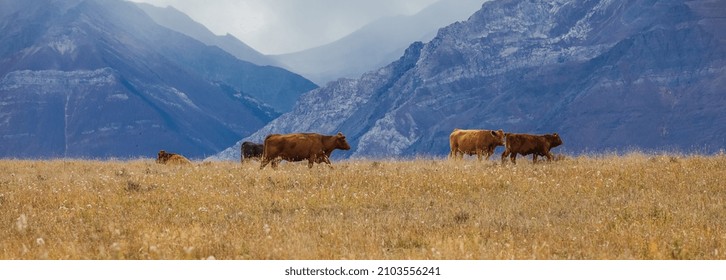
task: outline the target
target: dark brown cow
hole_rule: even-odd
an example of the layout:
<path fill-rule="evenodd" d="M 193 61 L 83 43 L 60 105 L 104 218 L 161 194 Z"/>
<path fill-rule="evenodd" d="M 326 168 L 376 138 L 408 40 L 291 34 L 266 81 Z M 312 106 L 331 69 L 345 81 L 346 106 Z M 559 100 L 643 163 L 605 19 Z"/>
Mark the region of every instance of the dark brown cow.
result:
<path fill-rule="evenodd" d="M 340 131 L 337 135 L 329 136 L 312 133 L 273 134 L 267 136 L 264 142 L 264 150 L 260 170 L 272 161 L 272 167 L 276 168 L 278 163 L 282 160 L 293 161 L 299 161 L 308 160 L 308 167 L 311 168 L 315 162 L 320 163 L 324 162 L 330 165 L 329 157 L 334 149 L 348 150 L 351 149 L 344 136 Z"/>
<path fill-rule="evenodd" d="M 550 149 L 559 146 L 563 143 L 561 139 L 557 133 L 542 135 L 518 134 L 510 133 L 506 133 L 506 138 L 505 151 L 501 154 L 502 163 L 505 163 L 505 158 L 509 156 L 512 162 L 516 164 L 516 158 L 517 154 L 525 155 L 533 154 L 533 163 L 537 163 L 537 156 L 545 156 L 549 162 L 553 159 Z"/>
<path fill-rule="evenodd" d="M 486 156 L 487 161 L 493 153 L 496 147 L 504 145 L 504 141 L 505 133 L 501 129 L 496 131 L 490 130 L 470 130 L 454 129 L 450 136 L 450 158 L 458 159 L 463 157 L 464 154 L 473 155 L 477 155 L 478 160 L 482 160 L 482 155 Z"/>
<path fill-rule="evenodd" d="M 163 150 L 160 150 L 157 155 L 157 159 L 156 162 L 160 164 L 178 165 L 182 165 L 191 164 L 191 161 L 181 155 L 173 153 L 168 153 Z"/>
<path fill-rule="evenodd" d="M 246 141 L 242 143 L 241 148 L 241 162 L 244 163 L 245 161 L 249 161 L 252 159 L 260 159 L 262 158 L 263 150 L 263 144 L 259 144 L 251 142 Z"/>

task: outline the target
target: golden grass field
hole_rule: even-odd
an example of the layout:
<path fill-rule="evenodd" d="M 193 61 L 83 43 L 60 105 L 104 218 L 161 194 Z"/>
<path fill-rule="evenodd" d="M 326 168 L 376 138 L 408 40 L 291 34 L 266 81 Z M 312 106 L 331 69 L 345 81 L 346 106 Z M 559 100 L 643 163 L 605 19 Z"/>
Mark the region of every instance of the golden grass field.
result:
<path fill-rule="evenodd" d="M 38 161 L 0 160 L 0 259 L 428 259 L 726 259 L 726 155 L 702 156 L 650 155 L 635 153 L 622 156 L 608 155 L 584 156 L 535 165 L 521 157 L 517 165 L 502 165 L 497 161 L 426 159 L 403 161 L 333 161 L 334 169 L 318 165 L 309 170 L 305 163 L 283 163 L 278 170 L 259 170 L 259 163 L 207 162 L 184 167 L 159 165 L 152 159 L 128 161 L 93 161 L 71 160 Z"/>

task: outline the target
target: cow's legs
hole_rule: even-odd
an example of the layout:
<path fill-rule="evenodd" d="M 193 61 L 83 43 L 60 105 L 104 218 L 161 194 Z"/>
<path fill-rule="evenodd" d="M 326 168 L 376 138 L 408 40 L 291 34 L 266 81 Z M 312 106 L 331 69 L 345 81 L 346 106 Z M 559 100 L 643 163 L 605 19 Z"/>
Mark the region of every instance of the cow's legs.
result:
<path fill-rule="evenodd" d="M 316 154 L 312 154 L 308 159 L 308 167 L 311 168 L 312 168 L 315 162 L 317 162 L 318 158 L 318 155 Z"/>
<path fill-rule="evenodd" d="M 535 153 L 533 155 L 533 164 L 536 164 L 537 163 L 537 159 L 538 155 L 539 154 Z"/>
<path fill-rule="evenodd" d="M 450 154 L 451 157 L 456 160 L 460 160 L 463 159 L 466 154 L 465 152 L 460 149 L 459 150 L 460 146 L 456 143 L 451 143 L 453 144 L 450 144 L 451 149 Z"/>
<path fill-rule="evenodd" d="M 502 164 L 505 164 L 506 162 L 506 157 L 509 156 L 509 150 L 508 150 L 504 149 L 506 150 L 501 154 L 501 160 Z"/>
<path fill-rule="evenodd" d="M 264 167 L 270 163 L 270 160 L 267 158 L 263 158 L 261 162 L 261 164 L 260 169 L 264 169 Z"/>
<path fill-rule="evenodd" d="M 329 165 L 332 166 L 331 162 L 330 161 L 328 156 L 324 155 L 322 157 L 323 162 L 324 162 Z"/>
<path fill-rule="evenodd" d="M 327 165 L 329 168 L 334 169 L 330 161 L 329 162 L 329 157 L 328 157 L 324 155 L 323 156 L 323 160 Z"/>
<path fill-rule="evenodd" d="M 464 158 L 465 153 L 461 151 L 457 148 L 452 148 L 451 152 L 450 153 L 450 157 L 455 160 L 459 160 Z"/>
<path fill-rule="evenodd" d="M 510 158 L 513 164 L 516 164 L 516 161 L 517 153 L 511 153 L 510 156 Z"/>
<path fill-rule="evenodd" d="M 282 160 L 283 159 L 278 158 L 274 158 L 276 159 L 271 160 L 271 166 L 273 169 L 277 169 L 279 164 Z"/>
<path fill-rule="evenodd" d="M 554 159 L 553 158 L 552 154 L 548 151 L 545 155 L 546 159 L 547 157 L 548 162 L 550 162 Z"/>

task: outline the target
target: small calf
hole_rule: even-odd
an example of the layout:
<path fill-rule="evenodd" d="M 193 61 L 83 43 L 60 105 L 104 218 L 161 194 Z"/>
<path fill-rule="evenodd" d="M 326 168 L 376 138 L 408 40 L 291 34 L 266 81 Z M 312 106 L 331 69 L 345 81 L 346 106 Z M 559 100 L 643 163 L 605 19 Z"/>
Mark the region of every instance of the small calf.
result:
<path fill-rule="evenodd" d="M 184 165 L 191 164 L 191 161 L 181 155 L 173 153 L 168 153 L 164 150 L 160 150 L 158 154 L 156 162 L 160 164 L 175 165 Z"/>

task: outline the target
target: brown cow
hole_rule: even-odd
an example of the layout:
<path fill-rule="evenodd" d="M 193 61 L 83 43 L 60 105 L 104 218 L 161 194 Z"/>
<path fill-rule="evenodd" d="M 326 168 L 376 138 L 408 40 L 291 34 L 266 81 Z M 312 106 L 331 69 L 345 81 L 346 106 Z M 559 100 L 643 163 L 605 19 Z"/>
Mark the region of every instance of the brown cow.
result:
<path fill-rule="evenodd" d="M 553 157 L 549 149 L 559 146 L 563 143 L 561 139 L 557 133 L 542 135 L 518 134 L 510 133 L 506 133 L 506 138 L 505 151 L 501 154 L 502 163 L 505 163 L 505 159 L 508 155 L 514 164 L 516 164 L 516 158 L 517 154 L 525 155 L 533 154 L 533 163 L 537 163 L 537 157 L 542 156 L 546 157 L 548 161 L 552 161 Z"/>
<path fill-rule="evenodd" d="M 337 135 L 329 136 L 312 133 L 273 134 L 267 136 L 264 142 L 264 150 L 260 170 L 272 161 L 272 167 L 276 168 L 278 163 L 282 160 L 293 161 L 297 161 L 308 160 L 308 167 L 311 168 L 315 162 L 320 163 L 324 162 L 330 165 L 329 157 L 334 149 L 348 150 L 351 149 L 344 136 L 340 131 Z"/>
<path fill-rule="evenodd" d="M 191 164 L 191 161 L 181 155 L 173 153 L 168 153 L 161 149 L 158 153 L 156 162 L 160 164 L 181 165 Z"/>
<path fill-rule="evenodd" d="M 496 131 L 490 130 L 470 130 L 454 129 L 450 136 L 450 158 L 458 159 L 463 158 L 464 154 L 472 155 L 476 154 L 479 161 L 481 161 L 483 153 L 485 155 L 487 161 L 494 152 L 494 149 L 498 146 L 503 146 L 505 133 L 501 129 Z"/>
<path fill-rule="evenodd" d="M 263 150 L 263 144 L 259 144 L 251 142 L 246 141 L 242 143 L 241 148 L 241 162 L 243 163 L 250 160 L 254 158 L 260 159 L 262 158 Z"/>

